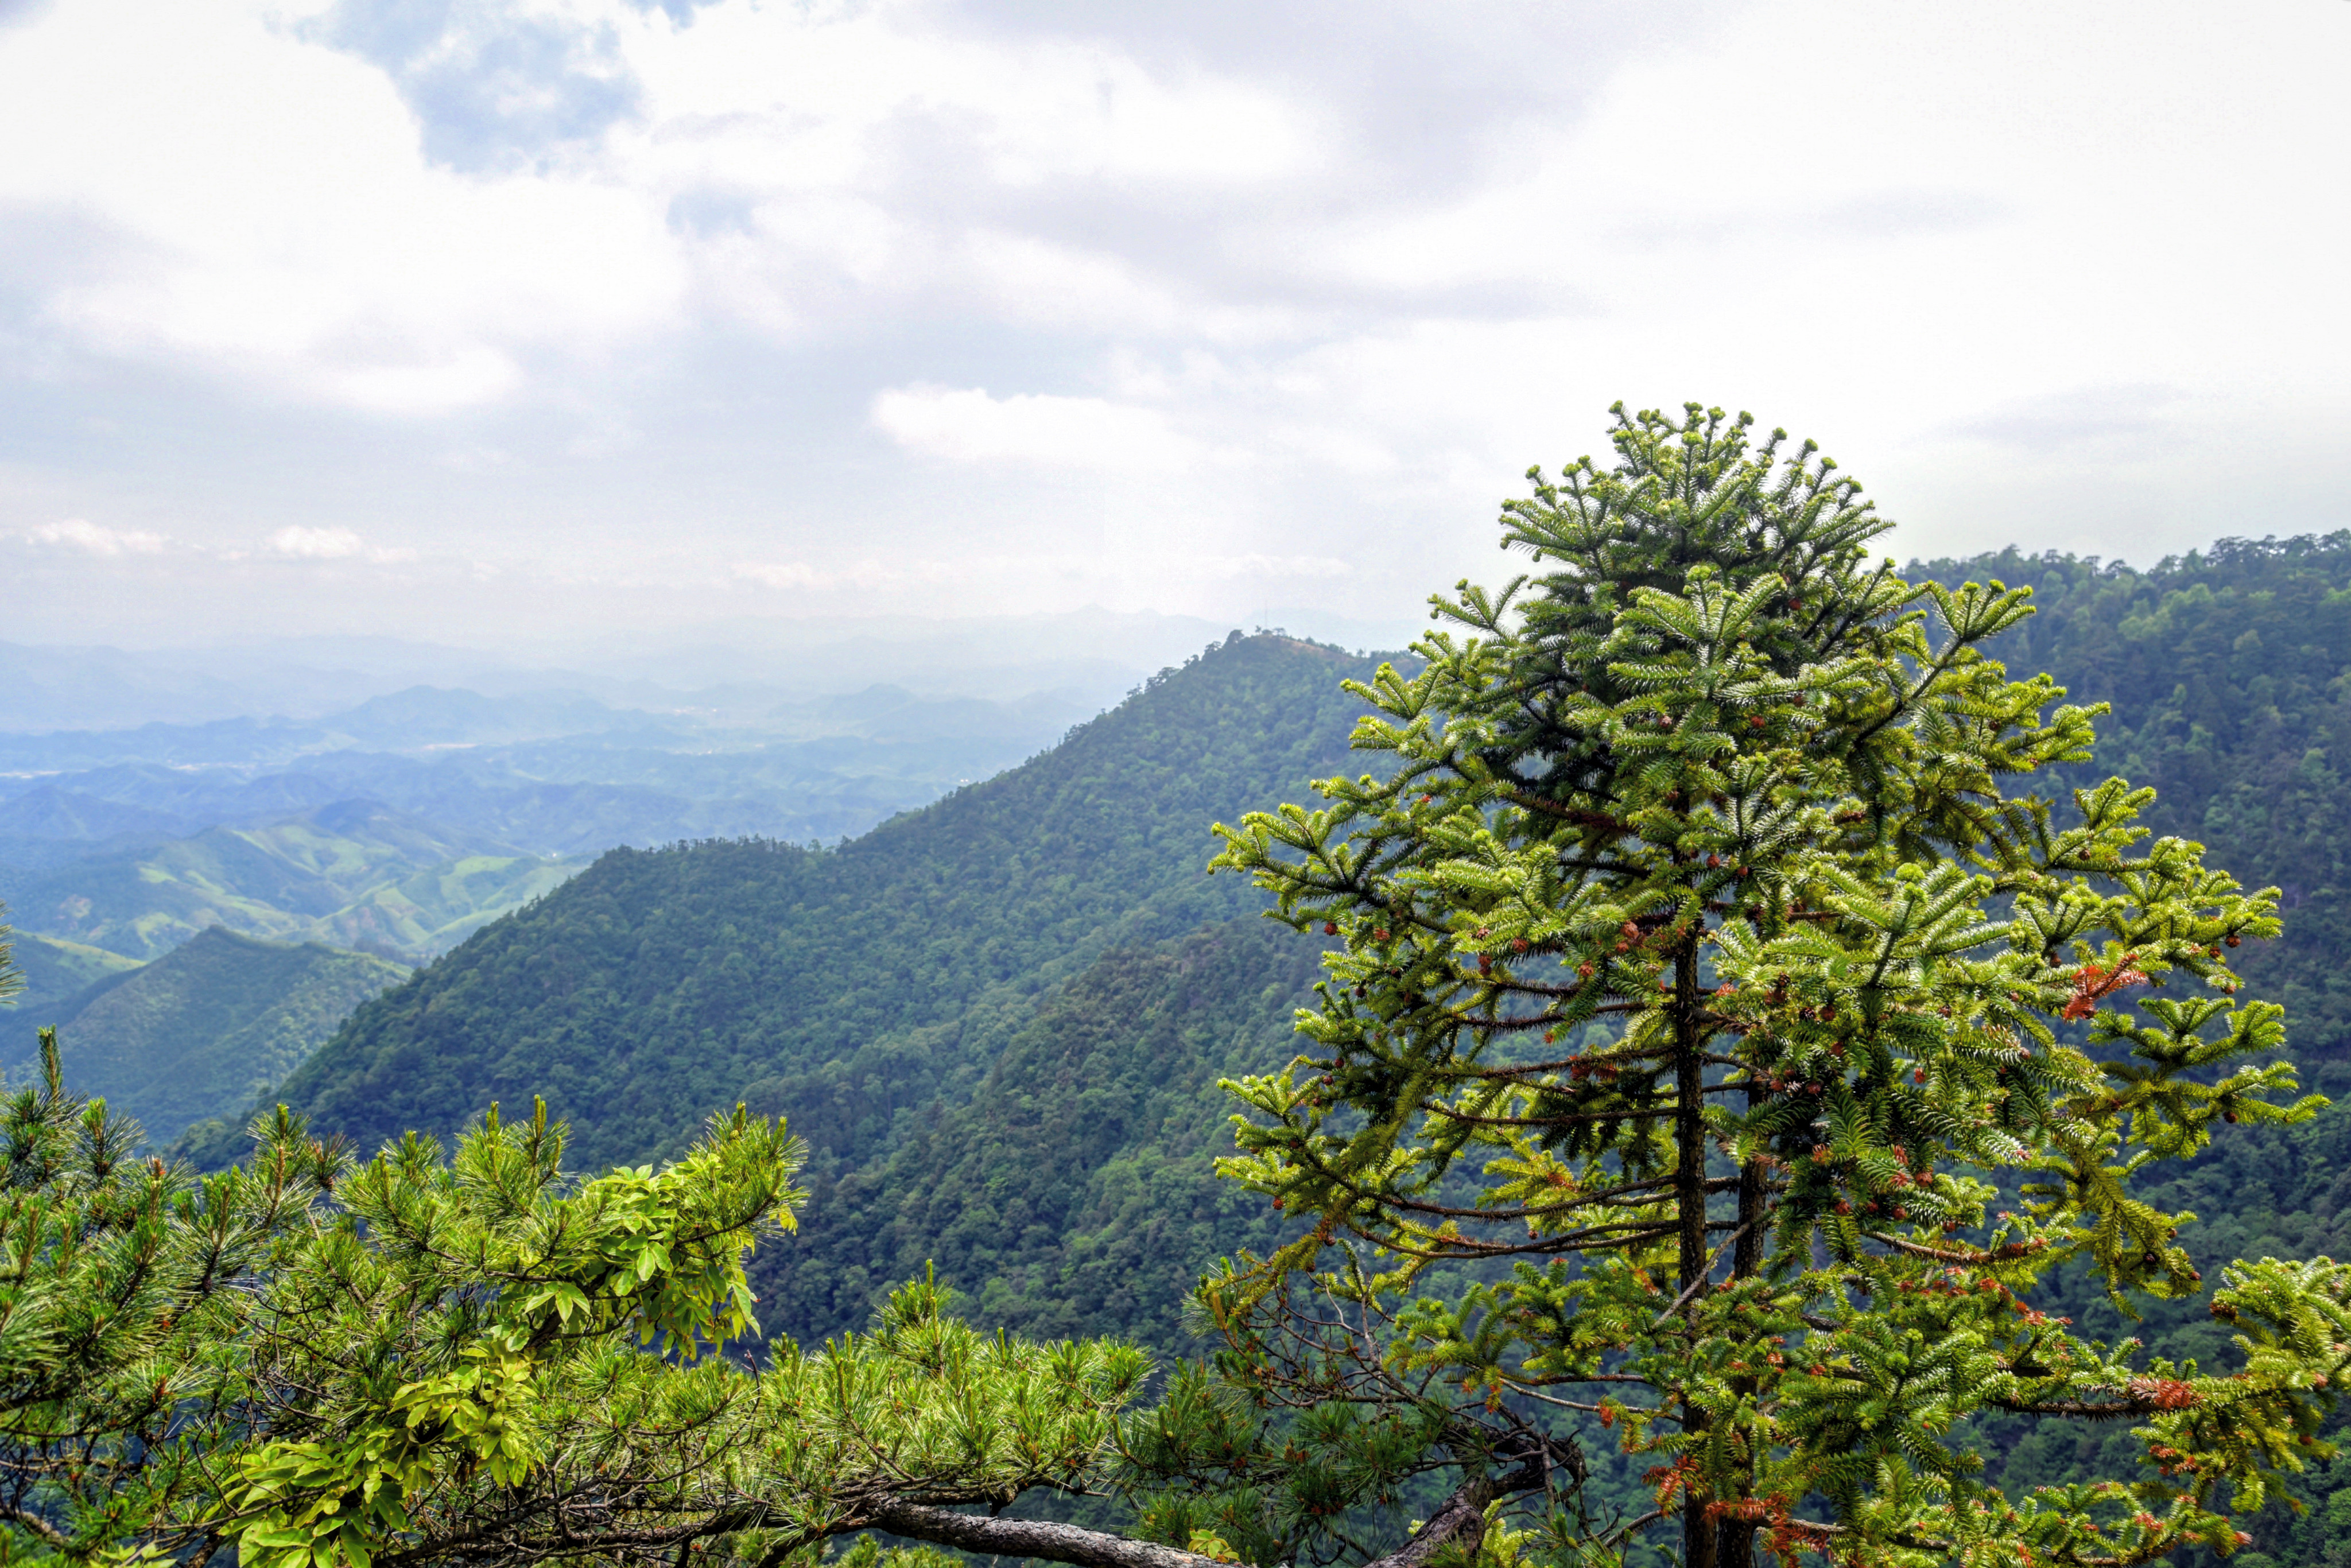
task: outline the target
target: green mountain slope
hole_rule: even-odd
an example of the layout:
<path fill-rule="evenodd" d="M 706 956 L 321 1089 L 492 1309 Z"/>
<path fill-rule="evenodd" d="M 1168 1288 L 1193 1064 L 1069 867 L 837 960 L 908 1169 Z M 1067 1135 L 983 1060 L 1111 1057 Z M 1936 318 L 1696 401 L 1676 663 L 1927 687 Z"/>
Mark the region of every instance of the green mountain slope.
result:
<path fill-rule="evenodd" d="M 1188 1348 L 1178 1311 L 1206 1266 L 1238 1248 L 1274 1246 L 1280 1221 L 1264 1203 L 1214 1177 L 1214 1159 L 1231 1148 L 1218 1078 L 1271 1070 L 1298 1053 L 1291 1016 L 1319 972 L 1320 944 L 1250 915 L 1161 944 L 1111 952 L 1042 1002 L 1005 1043 L 968 1100 L 938 1099 L 899 1119 L 887 1151 L 862 1168 L 823 1159 L 810 1172 L 811 1200 L 798 1237 L 754 1260 L 768 1327 L 805 1343 L 864 1324 L 882 1292 L 935 1261 L 941 1276 L 968 1291 L 978 1320 L 1041 1336 L 1122 1333 L 1166 1353 Z M 798 1126 L 835 1126 L 860 1114 L 862 1076 L 855 1057 L 771 1092 Z"/>
<path fill-rule="evenodd" d="M 939 1097 L 967 1096 L 1041 994 L 1111 947 L 1149 943 L 1254 910 L 1257 894 L 1238 881 L 1206 879 L 1209 821 L 1298 795 L 1308 779 L 1344 766 L 1356 703 L 1338 683 L 1372 666 L 1331 649 L 1266 635 L 1221 644 L 1030 762 L 824 853 L 750 841 L 611 853 L 554 894 L 484 930 L 409 983 L 368 1005 L 282 1088 L 286 1101 L 367 1146 L 412 1128 L 447 1131 L 492 1100 L 520 1107 L 539 1094 L 573 1124 L 579 1163 L 650 1159 L 677 1147 L 707 1113 L 741 1098 L 785 1106 L 818 1074 L 849 1073 L 855 1086 L 805 1126 L 824 1157 L 859 1166 L 890 1146 L 896 1118 Z M 197 1149 L 209 1159 L 235 1157 L 234 1141 Z"/>
<path fill-rule="evenodd" d="M 875 1290 L 935 1259 L 987 1320 L 1045 1333 L 1123 1331 L 1170 1346 L 1182 1285 L 1219 1251 L 1259 1243 L 1269 1217 L 1241 1208 L 1207 1175 L 1228 1135 L 1216 1077 L 1288 1058 L 1288 1012 L 1311 983 L 1314 945 L 1255 921 L 1251 890 L 1200 878 L 1207 822 L 1260 800 L 1304 799 L 1307 779 L 1351 765 L 1342 744 L 1356 706 L 1336 685 L 1360 665 L 1325 651 L 1261 638 L 1217 650 L 1029 764 L 826 854 L 748 843 L 618 854 L 368 1007 L 287 1086 L 287 1099 L 362 1142 L 452 1124 L 491 1098 L 519 1105 L 538 1092 L 576 1124 L 583 1160 L 651 1157 L 709 1109 L 738 1099 L 789 1115 L 817 1149 L 804 1232 L 761 1263 L 770 1330 L 807 1338 L 861 1322 Z M 2351 535 L 2339 539 L 2225 547 L 2141 573 L 2064 558 L 1987 557 L 1918 570 L 2036 583 L 2043 611 L 2005 651 L 2015 669 L 2048 667 L 2081 698 L 2116 703 L 2098 764 L 2163 786 L 2162 826 L 2206 839 L 2218 863 L 2293 889 L 2286 939 L 2246 959 L 2293 1006 L 2296 1049 L 2323 1085 L 2351 1084 L 2351 1061 L 2330 990 L 2342 944 L 2326 912 L 2351 879 L 2324 826 L 2345 803 L 2328 779 L 2351 654 Z M 2313 1249 L 2288 1206 L 2332 1216 L 2336 1203 L 2317 1187 L 2264 1199 L 2216 1155 L 2192 1201 L 2211 1254 Z M 2210 1323 L 2157 1314 L 2161 1334 L 2210 1334 Z M 2309 1136 L 2351 1138 L 2351 1112 L 2336 1112 Z"/>
<path fill-rule="evenodd" d="M 419 957 L 444 949 L 499 915 L 558 885 L 579 869 L 580 862 L 529 856 L 489 839 L 441 826 L 367 800 L 340 801 L 257 828 L 213 828 L 187 838 L 65 864 L 21 881 L 11 890 L 13 915 L 19 928 L 141 959 L 155 957 L 214 925 L 266 938 L 361 943 Z"/>
<path fill-rule="evenodd" d="M 139 1119 L 155 1141 L 168 1142 L 196 1120 L 238 1113 L 310 1054 L 360 1002 L 406 977 L 406 969 L 379 959 L 316 944 L 285 945 L 260 941 L 214 926 L 151 963 L 106 977 L 48 1008 L 22 1010 L 0 1022 L 0 1060 L 20 1079 L 33 1057 L 39 1026 L 57 1026 L 68 1073 L 78 1088 Z"/>
<path fill-rule="evenodd" d="M 2345 963 L 2351 908 L 2351 530 L 2320 538 L 2226 541 L 2142 571 L 2078 557 L 2007 552 L 1912 567 L 1944 581 L 1992 578 L 2033 587 L 2037 612 L 1994 650 L 2015 670 L 2051 670 L 2076 702 L 2111 702 L 2094 763 L 2072 769 L 2077 786 L 2116 773 L 2160 791 L 2149 827 L 2208 843 L 2214 861 L 2250 885 L 2278 884 L 2283 894 L 2284 936 L 2246 954 L 2242 968 L 2258 992 L 2286 1003 L 2294 1052 L 2303 1062 L 2351 1065 L 2351 966 Z M 2325 1082 L 2351 1087 L 2351 1075 Z"/>
<path fill-rule="evenodd" d="M 25 1013 L 48 1009 L 97 982 L 138 968 L 141 961 L 78 943 L 18 932 L 13 938 L 13 959 L 26 982 L 16 1004 Z"/>

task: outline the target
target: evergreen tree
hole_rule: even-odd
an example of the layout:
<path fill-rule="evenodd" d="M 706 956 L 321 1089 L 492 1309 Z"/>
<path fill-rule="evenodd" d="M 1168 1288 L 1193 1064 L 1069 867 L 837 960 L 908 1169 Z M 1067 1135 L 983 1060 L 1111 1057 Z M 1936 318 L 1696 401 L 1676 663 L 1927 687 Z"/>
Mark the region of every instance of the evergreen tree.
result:
<path fill-rule="evenodd" d="M 2055 800 L 2031 792 L 2026 775 L 2089 758 L 2097 709 L 2066 706 L 2047 676 L 2012 681 L 1982 646 L 2029 613 L 2028 590 L 1909 583 L 1867 553 L 1886 526 L 1830 460 L 1712 410 L 1628 414 L 1618 406 L 1611 467 L 1583 458 L 1502 511 L 1503 543 L 1538 564 L 1497 593 L 1462 583 L 1413 679 L 1388 670 L 1354 690 L 1375 708 L 1354 739 L 1393 768 L 1318 785 L 1327 803 L 1245 818 L 1216 863 L 1253 874 L 1292 925 L 1339 938 L 1299 1063 L 1234 1085 L 1249 1111 L 1232 1172 L 1312 1228 L 1293 1245 L 1209 1284 L 1210 1309 L 1292 1399 L 1315 1383 L 1401 1402 L 1454 1389 L 1439 1441 L 1485 1429 L 1488 1450 L 1597 1422 L 1648 1465 L 1649 1509 L 1611 1529 L 1567 1521 L 1562 1550 L 1608 1560 L 1647 1535 L 1676 1536 L 1687 1568 L 1817 1552 L 1860 1563 L 2143 1563 L 2192 1542 L 2234 1551 L 2234 1523 L 2326 1445 L 2315 1436 L 2351 1361 L 2351 1270 L 2265 1260 L 2229 1268 L 2210 1310 L 2235 1328 L 2243 1367 L 2227 1376 L 2084 1339 L 2032 1304 L 2036 1281 L 2069 1262 L 2092 1269 L 2119 1303 L 2199 1290 L 2172 1216 L 2135 1194 L 2151 1166 L 2198 1153 L 2223 1123 L 2301 1120 L 2277 1006 L 2236 1000 L 2230 949 L 2278 932 L 2274 890 L 2248 894 L 2189 842 L 2137 827 L 2150 796 L 2116 779 Z M 2135 1421 L 2142 1471 L 2016 1498 L 1985 1485 L 1963 1424 L 1991 1411 Z M 1341 1376 L 1333 1323 L 1380 1349 Z"/>

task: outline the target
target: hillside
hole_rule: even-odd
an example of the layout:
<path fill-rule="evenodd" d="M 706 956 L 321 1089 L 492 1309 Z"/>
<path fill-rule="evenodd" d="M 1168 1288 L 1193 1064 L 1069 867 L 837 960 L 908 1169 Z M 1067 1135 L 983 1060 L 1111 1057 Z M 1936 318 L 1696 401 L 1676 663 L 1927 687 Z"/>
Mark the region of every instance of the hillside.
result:
<path fill-rule="evenodd" d="M 13 918 L 20 929 L 143 960 L 170 950 L 214 925 L 271 939 L 316 940 L 374 947 L 419 957 L 450 947 L 478 925 L 561 883 L 578 863 L 529 855 L 482 835 L 454 830 L 363 799 L 334 802 L 256 827 L 214 827 L 192 835 L 13 876 L 6 890 Z"/>
<path fill-rule="evenodd" d="M 2250 885 L 2277 884 L 2283 894 L 2284 936 L 2246 955 L 2243 969 L 2259 991 L 2286 1003 L 2296 1057 L 2332 1069 L 2323 1082 L 2351 1088 L 2351 977 L 2343 935 L 2351 910 L 2351 531 L 2316 538 L 2230 540 L 2146 570 L 2053 554 L 2028 558 L 2013 550 L 1914 566 L 1911 572 L 1949 581 L 1994 579 L 2032 586 L 2037 611 L 1995 651 L 2015 670 L 2051 670 L 2076 701 L 2112 703 L 2094 763 L 2072 769 L 2076 785 L 2117 773 L 2160 792 L 2147 825 L 2210 845 L 2214 861 Z"/>
<path fill-rule="evenodd" d="M 1113 950 L 1040 1003 L 1007 1041 L 968 1099 L 941 1097 L 899 1119 L 886 1152 L 862 1166 L 824 1158 L 809 1173 L 812 1201 L 794 1243 L 758 1256 L 755 1278 L 769 1328 L 806 1343 L 865 1323 L 877 1291 L 935 1263 L 941 1276 L 969 1291 L 977 1320 L 1042 1337 L 1117 1333 L 1178 1355 L 1190 1348 L 1179 1311 L 1207 1261 L 1241 1247 L 1270 1248 L 1280 1222 L 1264 1203 L 1214 1177 L 1214 1159 L 1230 1150 L 1219 1078 L 1268 1070 L 1297 1053 L 1290 1015 L 1320 972 L 1320 944 L 1250 915 L 1155 945 Z M 859 1118 L 861 1078 L 854 1060 L 768 1091 L 799 1127 L 830 1131 Z"/>
<path fill-rule="evenodd" d="M 1255 893 L 1237 881 L 1206 879 L 1209 821 L 1299 794 L 1304 780 L 1343 766 L 1356 704 L 1338 685 L 1371 664 L 1320 646 L 1263 635 L 1220 644 L 1027 764 L 826 852 L 752 841 L 612 852 L 554 894 L 486 929 L 410 982 L 368 1005 L 283 1087 L 286 1101 L 368 1147 L 413 1127 L 445 1131 L 492 1100 L 522 1106 L 539 1094 L 573 1124 L 580 1164 L 645 1160 L 675 1149 L 707 1113 L 739 1099 L 791 1112 L 825 1159 L 858 1166 L 893 1146 L 895 1120 L 935 1101 L 967 1098 L 1043 993 L 1113 947 L 1150 944 L 1255 910 Z M 197 1141 L 206 1158 L 235 1157 L 235 1140 Z M 807 1103 L 820 1082 L 839 1086 L 821 1110 Z"/>
<path fill-rule="evenodd" d="M 372 1004 L 287 1088 L 289 1099 L 367 1142 L 540 1091 L 579 1127 L 583 1159 L 642 1159 L 674 1145 L 688 1118 L 737 1097 L 789 1115 L 817 1148 L 803 1232 L 760 1261 L 769 1331 L 806 1339 L 857 1323 L 883 1286 L 934 1260 L 987 1321 L 1042 1333 L 1123 1331 L 1165 1350 L 1183 1345 L 1175 1313 L 1184 1285 L 1219 1251 L 1265 1242 L 1270 1217 L 1236 1201 L 1209 1174 L 1228 1135 L 1217 1077 L 1291 1054 L 1286 1018 L 1314 976 L 1314 945 L 1256 919 L 1253 892 L 1199 877 L 1207 822 L 1254 800 L 1303 799 L 1306 779 L 1340 768 L 1353 706 L 1335 685 L 1357 663 L 1299 645 L 1254 639 L 1211 653 L 1027 766 L 826 854 L 747 843 L 617 855 Z M 2304 771 L 2335 734 L 2340 679 L 2351 670 L 2351 539 L 2221 548 L 2146 571 L 2011 553 L 1922 570 L 2036 583 L 2043 612 L 2005 652 L 2018 670 L 2047 664 L 2079 697 L 2116 703 L 2098 762 L 2164 785 L 2163 824 L 2207 838 L 2217 862 L 2295 889 L 2286 940 L 2247 956 L 2293 1003 L 2295 1049 L 2320 1084 L 2351 1084 L 2351 1048 L 2329 1007 L 2335 936 L 2322 912 L 2346 883 L 2335 846 L 2291 832 L 2339 801 Z M 2350 1111 L 2290 1134 L 2231 1139 L 2180 1177 L 2199 1258 L 2329 1249 Z M 2210 1323 L 2192 1306 L 2158 1312 L 2148 1328 L 2190 1354 L 2210 1354 Z M 2010 1461 L 2054 1477 L 2070 1462 L 2043 1442 Z M 2249 634 L 2283 648 L 2291 653 L 2249 664 Z"/>
<path fill-rule="evenodd" d="M 17 932 L 13 936 L 13 958 L 25 984 L 15 1003 L 22 1014 L 47 1009 L 97 982 L 138 967 L 141 961 L 77 943 Z"/>
<path fill-rule="evenodd" d="M 34 1056 L 39 1027 L 56 1026 L 69 1078 L 82 1092 L 105 1098 L 116 1109 L 137 1118 L 157 1142 L 167 1142 L 199 1119 L 235 1113 L 308 1056 L 361 1001 L 405 977 L 405 969 L 376 958 L 314 944 L 287 945 L 263 942 L 214 926 L 153 961 L 99 979 L 72 996 L 45 1006 L 22 1007 L 0 1019 L 0 1066 L 20 1080 Z M 37 946 L 19 938 L 19 953 Z"/>

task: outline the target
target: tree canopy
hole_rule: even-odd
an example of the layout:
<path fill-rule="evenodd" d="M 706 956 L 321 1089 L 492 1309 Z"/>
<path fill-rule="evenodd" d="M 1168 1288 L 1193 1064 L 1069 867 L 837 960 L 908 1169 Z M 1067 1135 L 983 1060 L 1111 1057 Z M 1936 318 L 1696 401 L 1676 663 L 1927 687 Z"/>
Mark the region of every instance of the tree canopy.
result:
<path fill-rule="evenodd" d="M 0 1286 L 0 1557 L 78 1563 L 162 1552 L 206 1562 L 225 1544 L 254 1568 L 380 1568 L 428 1562 L 517 1564 L 565 1559 L 675 1563 L 691 1552 L 769 1564 L 880 1523 L 907 1533 L 956 1531 L 926 1513 L 1095 1482 L 1148 1364 L 1138 1351 L 1109 1341 L 1042 1343 L 982 1334 L 946 1311 L 946 1291 L 927 1280 L 899 1291 L 872 1331 L 809 1349 L 779 1343 L 763 1367 L 726 1352 L 757 1329 L 742 1260 L 758 1239 L 789 1228 L 799 1150 L 781 1124 L 736 1111 L 677 1162 L 573 1181 L 562 1170 L 563 1129 L 540 1112 L 519 1125 L 489 1113 L 449 1151 L 413 1135 L 361 1164 L 280 1111 L 243 1167 L 192 1184 L 183 1170 L 129 1155 L 138 1129 L 64 1089 L 54 1037 L 45 1041 L 44 1081 L 7 1103 L 6 1276 Z"/>
<path fill-rule="evenodd" d="M 2345 1366 L 2345 1269 L 2263 1260 L 2227 1270 L 2211 1311 L 2235 1326 L 2241 1368 L 2224 1375 L 2077 1335 L 2032 1301 L 2044 1275 L 2083 1260 L 2117 1301 L 2187 1295 L 2201 1284 L 2168 1215 L 2140 1196 L 2156 1166 L 2198 1153 L 2223 1124 L 2304 1119 L 2274 1003 L 2239 1003 L 2230 949 L 2279 931 L 2274 888 L 2248 894 L 2188 841 L 2141 827 L 2152 794 L 2117 779 L 2041 795 L 2029 776 L 2090 758 L 2098 706 L 2068 706 L 2045 674 L 2013 681 L 1983 647 L 2030 614 L 2029 589 L 1907 581 L 1867 549 L 1886 525 L 1818 449 L 1694 404 L 1681 417 L 1617 411 L 1613 466 L 1583 459 L 1503 509 L 1504 543 L 1539 566 L 1496 592 L 1462 583 L 1413 679 L 1383 671 L 1354 743 L 1395 766 L 1319 786 L 1328 804 L 1246 818 L 1221 859 L 1277 895 L 1280 918 L 1338 938 L 1300 1065 L 1237 1085 L 1252 1116 L 1232 1169 L 1313 1229 L 1217 1288 L 1240 1333 L 1294 1314 L 1301 1291 L 1383 1319 L 1390 1366 L 1440 1368 L 1499 1430 L 1590 1416 L 1648 1461 L 1653 1507 L 1604 1538 L 1674 1529 L 1690 1568 L 1813 1550 L 1866 1563 L 2145 1562 L 2190 1542 L 2234 1549 L 2233 1514 L 2254 1510 L 2311 1455 Z M 2137 1473 L 2011 1498 L 1985 1482 L 1965 1424 L 1984 1412 L 2133 1420 L 2147 1462 Z"/>

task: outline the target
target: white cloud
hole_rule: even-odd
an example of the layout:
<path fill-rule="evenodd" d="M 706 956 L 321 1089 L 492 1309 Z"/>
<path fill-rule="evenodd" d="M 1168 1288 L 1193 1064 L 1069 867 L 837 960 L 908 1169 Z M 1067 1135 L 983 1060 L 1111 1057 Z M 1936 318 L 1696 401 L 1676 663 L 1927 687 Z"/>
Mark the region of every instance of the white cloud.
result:
<path fill-rule="evenodd" d="M 288 526 L 271 534 L 266 542 L 267 552 L 285 559 L 313 560 L 342 559 L 360 555 L 366 548 L 363 539 L 355 532 L 346 528 Z"/>
<path fill-rule="evenodd" d="M 115 529 L 78 517 L 36 526 L 25 537 L 33 543 L 72 550 L 99 558 L 162 553 L 169 542 L 165 536 L 148 531 Z"/>
<path fill-rule="evenodd" d="M 262 0 L 77 0 L 0 36 L 0 144 L 44 151 L 0 162 L 0 206 L 70 215 L 86 237 L 48 301 L 49 319 L 85 341 L 120 356 L 168 358 L 273 381 L 314 398 L 390 413 L 432 413 L 496 399 L 517 386 L 517 347 L 596 348 L 674 319 L 684 276 L 648 193 L 577 175 L 465 176 L 423 162 L 416 120 L 378 69 L 304 38 Z"/>
<path fill-rule="evenodd" d="M 298 394 L 381 413 L 430 415 L 499 402 L 527 388 L 535 350 L 595 358 L 655 332 L 688 327 L 700 303 L 783 333 L 836 314 L 845 285 L 870 312 L 938 289 L 977 288 L 984 308 L 1012 320 L 1144 312 L 1173 322 L 1174 307 L 1116 256 L 977 225 L 948 244 L 910 191 L 932 177 L 933 147 L 971 163 L 981 191 L 1012 194 L 1085 181 L 1225 187 L 1309 172 L 1321 154 L 1297 104 L 1262 87 L 1196 69 L 1152 71 L 1108 42 L 1012 42 L 938 31 L 925 5 L 886 3 L 842 13 L 726 0 L 680 28 L 658 9 L 611 0 L 513 10 L 541 26 L 612 40 L 602 71 L 643 95 L 641 109 L 559 161 L 493 173 L 461 172 L 427 161 L 425 131 L 384 69 L 334 47 L 275 0 L 76 0 L 0 36 L 0 145 L 43 152 L 0 163 L 0 208 L 52 214 L 81 235 L 65 281 L 47 289 L 48 318 L 82 342 L 120 357 L 160 357 L 272 382 Z M 745 216 L 709 234 L 673 222 L 684 203 L 715 189 Z"/>
<path fill-rule="evenodd" d="M 1527 464 L 1605 451 L 1604 406 L 1712 398 L 1821 438 L 1907 527 L 1897 549 L 2044 543 L 2145 558 L 2262 517 L 2282 532 L 2333 526 L 2351 499 L 2340 213 L 2308 193 L 2351 184 L 2351 102 L 2329 75 L 2351 39 L 2351 5 L 2306 0 L 2235 10 L 2151 0 L 2125 29 L 2088 0 L 1864 9 L 1813 0 L 1639 7 L 1412 7 L 1374 0 L 1351 19 L 1180 7 L 987 7 L 971 0 L 716 0 L 683 26 L 641 0 L 472 0 L 445 9 L 355 0 L 339 15 L 448 14 L 463 38 L 415 46 L 445 96 L 375 45 L 331 46 L 308 0 L 72 0 L 0 28 L 0 328 L 14 388 L 74 388 L 72 412 L 0 465 L 0 527 L 66 558 L 110 548 L 30 526 L 63 515 L 169 517 L 174 563 L 293 524 L 260 554 L 356 563 L 398 558 L 317 516 L 418 539 L 429 559 L 560 560 L 536 583 L 621 582 L 664 550 L 664 573 L 737 613 L 754 590 L 960 611 L 974 593 L 1245 613 L 1256 581 L 1374 614 L 1496 561 L 1489 519 Z M 583 70 L 614 109 L 534 144 L 514 127 L 557 125 L 574 79 Z M 888 572 L 834 558 L 872 529 L 893 539 Z M 553 66 L 503 47 L 500 29 L 554 29 Z"/>
<path fill-rule="evenodd" d="M 737 563 L 731 570 L 736 579 L 781 590 L 820 590 L 831 588 L 840 580 L 837 574 L 820 570 L 804 562 L 794 561 L 784 563 Z"/>
<path fill-rule="evenodd" d="M 957 390 L 936 386 L 918 385 L 883 392 L 872 402 L 872 422 L 901 445 L 925 455 L 962 464 L 1015 464 L 1046 469 L 1116 470 L 1137 473 L 1171 471 L 1200 460 L 1200 449 L 1155 411 L 1092 398 L 1023 393 L 998 399 L 982 388 Z"/>
<path fill-rule="evenodd" d="M 778 590 L 824 592 L 849 586 L 868 591 L 902 579 L 904 574 L 886 569 L 879 561 L 866 559 L 840 570 L 823 570 L 799 560 L 780 563 L 738 562 L 730 569 L 731 579 Z"/>

